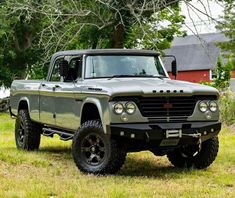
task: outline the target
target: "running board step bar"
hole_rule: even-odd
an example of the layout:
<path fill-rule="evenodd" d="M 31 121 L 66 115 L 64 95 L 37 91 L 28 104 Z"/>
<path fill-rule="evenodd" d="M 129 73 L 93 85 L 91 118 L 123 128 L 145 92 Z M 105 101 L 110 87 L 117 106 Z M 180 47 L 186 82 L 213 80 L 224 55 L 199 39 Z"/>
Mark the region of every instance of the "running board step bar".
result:
<path fill-rule="evenodd" d="M 42 128 L 43 133 L 41 133 L 45 136 L 48 136 L 53 137 L 54 133 L 55 134 L 59 135 L 61 140 L 66 141 L 71 140 L 73 138 L 74 134 L 66 132 L 53 129 L 49 128 Z"/>

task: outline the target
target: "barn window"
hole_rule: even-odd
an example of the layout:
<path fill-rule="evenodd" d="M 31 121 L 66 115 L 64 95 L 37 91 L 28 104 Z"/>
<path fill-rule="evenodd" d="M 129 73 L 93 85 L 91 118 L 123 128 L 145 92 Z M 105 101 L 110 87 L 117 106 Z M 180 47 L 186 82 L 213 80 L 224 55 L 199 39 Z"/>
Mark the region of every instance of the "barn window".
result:
<path fill-rule="evenodd" d="M 217 70 L 210 70 L 210 80 L 215 80 L 217 76 L 216 71 Z"/>

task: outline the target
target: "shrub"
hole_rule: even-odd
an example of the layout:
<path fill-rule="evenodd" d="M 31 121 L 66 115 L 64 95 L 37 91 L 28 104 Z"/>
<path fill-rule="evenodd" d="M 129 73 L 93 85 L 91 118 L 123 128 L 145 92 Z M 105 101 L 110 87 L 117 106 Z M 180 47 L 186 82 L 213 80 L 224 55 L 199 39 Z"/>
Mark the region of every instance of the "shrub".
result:
<path fill-rule="evenodd" d="M 235 98 L 233 92 L 229 90 L 228 90 L 224 92 L 221 92 L 220 97 L 219 103 L 220 111 L 220 118 L 223 123 L 227 125 L 233 125 L 231 124 L 235 123 Z"/>
<path fill-rule="evenodd" d="M 215 85 L 214 81 L 209 82 L 205 81 L 201 81 L 200 84 L 210 86 L 217 88 Z"/>

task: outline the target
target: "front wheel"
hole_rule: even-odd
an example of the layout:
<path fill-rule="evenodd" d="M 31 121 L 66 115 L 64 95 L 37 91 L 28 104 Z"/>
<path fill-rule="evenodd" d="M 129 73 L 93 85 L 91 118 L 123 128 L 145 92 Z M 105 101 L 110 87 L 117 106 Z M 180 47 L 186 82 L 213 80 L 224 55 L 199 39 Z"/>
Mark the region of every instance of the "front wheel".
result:
<path fill-rule="evenodd" d="M 168 153 L 167 156 L 170 162 L 176 167 L 183 168 L 187 168 L 194 167 L 200 169 L 204 169 L 211 165 L 215 159 L 217 155 L 219 147 L 219 143 L 217 135 L 216 137 L 212 137 L 212 138 L 207 140 L 201 144 L 201 148 L 200 149 L 198 145 L 192 145 L 181 148 L 175 149 L 175 150 Z"/>
<path fill-rule="evenodd" d="M 111 174 L 116 173 L 120 169 L 124 162 L 126 156 L 126 152 L 121 148 L 116 140 L 110 138 L 108 135 L 104 134 L 103 128 L 101 122 L 96 120 L 92 120 L 84 123 L 82 125 L 76 134 L 74 135 L 72 147 L 72 152 L 74 160 L 77 166 L 81 171 L 86 173 L 101 174 Z"/>

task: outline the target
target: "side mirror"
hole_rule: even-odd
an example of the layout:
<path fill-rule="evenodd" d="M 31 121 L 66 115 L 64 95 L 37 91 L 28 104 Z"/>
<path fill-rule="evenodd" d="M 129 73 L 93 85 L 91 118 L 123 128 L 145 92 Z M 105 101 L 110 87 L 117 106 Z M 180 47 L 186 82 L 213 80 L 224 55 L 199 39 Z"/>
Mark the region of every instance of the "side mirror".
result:
<path fill-rule="evenodd" d="M 178 72 L 177 71 L 177 64 L 176 60 L 173 60 L 171 64 L 172 70 L 172 75 L 176 77 L 174 78 L 176 78 Z"/>
<path fill-rule="evenodd" d="M 174 59 L 173 60 L 171 64 L 171 72 L 172 76 L 175 76 L 175 80 L 178 72 L 177 71 L 177 66 L 176 57 L 173 55 L 163 55 L 163 57 L 170 58 Z"/>
<path fill-rule="evenodd" d="M 60 76 L 65 77 L 69 74 L 68 73 L 69 65 L 67 60 L 62 60 L 59 64 L 60 69 L 59 67 Z"/>

